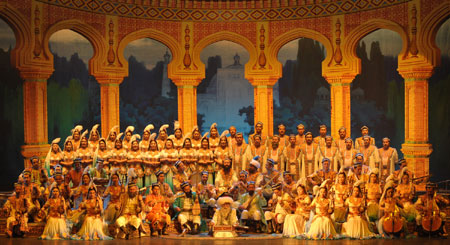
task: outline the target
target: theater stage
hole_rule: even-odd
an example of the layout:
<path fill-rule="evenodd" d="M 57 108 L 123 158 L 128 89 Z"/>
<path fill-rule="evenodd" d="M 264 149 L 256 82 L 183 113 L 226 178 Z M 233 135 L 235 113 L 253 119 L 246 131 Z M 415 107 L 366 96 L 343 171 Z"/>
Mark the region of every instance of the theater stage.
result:
<path fill-rule="evenodd" d="M 255 238 L 243 239 L 244 238 L 223 240 L 219 239 L 195 239 L 191 238 L 181 239 L 177 237 L 175 238 L 153 238 L 145 237 L 140 239 L 128 240 L 95 241 L 75 241 L 71 240 L 53 241 L 45 241 L 34 238 L 16 238 L 12 239 L 3 237 L 0 237 L 0 244 L 3 245 L 22 244 L 33 245 L 49 245 L 62 244 L 66 245 L 73 244 L 99 244 L 110 245 L 119 243 L 122 244 L 154 244 L 177 245 L 229 245 L 233 244 L 258 245 L 270 245 L 281 244 L 285 245 L 304 244 L 318 244 L 353 245 L 361 244 L 368 245 L 440 245 L 449 244 L 450 240 L 446 239 L 430 239 L 426 238 L 406 239 L 382 239 L 360 240 L 325 240 L 319 241 L 303 240 L 284 238 L 273 239 L 275 238 L 263 239 L 260 238 L 254 239 Z"/>

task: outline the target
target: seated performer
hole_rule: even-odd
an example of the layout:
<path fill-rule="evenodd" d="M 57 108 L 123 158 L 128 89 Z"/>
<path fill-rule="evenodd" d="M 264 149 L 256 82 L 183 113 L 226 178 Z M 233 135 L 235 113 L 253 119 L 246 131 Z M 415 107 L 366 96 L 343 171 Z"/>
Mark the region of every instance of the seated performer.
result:
<path fill-rule="evenodd" d="M 85 212 L 84 220 L 80 229 L 74 237 L 73 235 L 73 239 L 88 240 L 111 240 L 112 238 L 106 235 L 105 232 L 103 219 L 101 216 L 103 209 L 103 203 L 100 197 L 98 196 L 97 189 L 93 183 L 88 190 L 88 198 L 81 203 L 79 208 Z"/>
<path fill-rule="evenodd" d="M 148 195 L 145 201 L 147 213 L 145 220 L 150 224 L 151 234 L 153 236 L 163 235 L 167 235 L 166 228 L 170 225 L 171 221 L 170 216 L 168 213 L 169 207 L 169 200 L 165 197 L 160 194 L 160 187 L 159 183 L 152 183 L 152 194 Z"/>
<path fill-rule="evenodd" d="M 65 239 L 69 239 L 69 231 L 67 227 L 66 220 L 66 206 L 64 198 L 60 196 L 60 189 L 56 184 L 52 184 L 49 198 L 45 204 L 41 209 L 40 214 L 41 217 L 46 217 L 47 221 L 42 235 L 41 235 L 40 239 L 54 240 Z"/>
<path fill-rule="evenodd" d="M 5 232 L 7 237 L 23 237 L 28 230 L 28 210 L 30 207 L 29 199 L 25 198 L 22 192 L 22 187 L 23 189 L 22 183 L 14 183 L 15 191 L 13 196 L 9 197 L 5 204 L 4 203 L 3 209 L 6 213 L 8 217 L 6 221 L 6 228 Z"/>
<path fill-rule="evenodd" d="M 351 196 L 346 200 L 345 204 L 349 210 L 347 220 L 342 226 L 342 234 L 345 236 L 357 239 L 365 239 L 370 238 L 375 235 L 369 230 L 368 223 L 364 214 L 365 208 L 365 200 L 362 193 L 361 188 L 359 184 L 362 184 L 362 181 L 357 181 L 354 185 Z"/>
<path fill-rule="evenodd" d="M 331 188 L 332 183 L 334 183 L 336 176 L 336 172 L 330 169 L 330 161 L 327 157 L 322 159 L 322 164 L 323 168 L 308 176 L 307 178 L 311 186 L 318 186 L 322 184 L 325 180 L 330 180 L 326 183 L 328 183 L 327 188 Z"/>
<path fill-rule="evenodd" d="M 197 183 L 193 189 L 197 194 L 199 198 L 201 203 L 205 203 L 207 205 L 208 209 L 211 209 L 215 207 L 216 201 L 216 193 L 215 186 L 211 184 L 208 183 L 209 172 L 208 171 L 204 171 L 202 172 L 201 173 L 201 179 L 200 183 Z"/>
<path fill-rule="evenodd" d="M 234 228 L 239 225 L 239 221 L 237 218 L 236 209 L 231 207 L 233 201 L 232 197 L 224 196 L 219 198 L 217 202 L 218 208 L 215 212 L 213 217 L 209 224 L 212 231 L 214 237 L 236 237 L 237 235 L 233 228 L 229 231 L 222 231 L 216 230 L 213 228 L 220 226 L 230 226 Z"/>
<path fill-rule="evenodd" d="M 394 182 L 390 181 L 385 185 L 383 194 L 380 200 L 380 209 L 382 214 L 377 226 L 379 234 L 384 238 L 386 237 L 399 236 L 404 237 L 406 234 L 406 222 L 405 218 L 401 216 L 401 204 L 395 196 Z"/>
<path fill-rule="evenodd" d="M 343 167 L 341 167 L 341 169 L 338 174 L 336 179 L 336 183 L 331 187 L 330 192 L 330 196 L 332 199 L 334 203 L 334 210 L 333 217 L 334 221 L 338 223 L 342 223 L 345 222 L 347 213 L 347 208 L 345 205 L 345 203 L 349 195 L 350 190 L 351 188 L 348 184 L 345 171 Z"/>
<path fill-rule="evenodd" d="M 378 168 L 374 168 L 369 174 L 369 179 L 368 183 L 365 184 L 367 208 L 367 215 L 369 219 L 370 222 L 378 221 L 379 217 L 379 201 L 382 194 L 381 184 L 379 180 L 379 172 Z"/>
<path fill-rule="evenodd" d="M 177 170 L 176 174 L 173 177 L 173 189 L 175 193 L 182 192 L 182 189 L 181 184 L 186 181 L 190 181 L 189 176 L 185 171 L 185 166 L 183 162 L 182 161 L 179 161 L 175 162 L 174 166 Z"/>
<path fill-rule="evenodd" d="M 173 201 L 173 195 L 174 197 L 172 190 L 169 185 L 170 184 L 165 183 L 165 175 L 163 171 L 159 170 L 155 173 L 155 174 L 157 178 L 157 183 L 159 184 L 160 188 L 160 194 L 169 200 L 170 203 L 174 202 Z"/>
<path fill-rule="evenodd" d="M 308 221 L 310 212 L 309 206 L 311 202 L 311 200 L 306 190 L 305 184 L 302 183 L 307 181 L 303 177 L 303 180 L 300 180 L 297 186 L 297 195 L 294 200 L 296 208 L 294 214 L 287 214 L 285 218 L 283 229 L 283 236 L 292 237 L 296 237 L 300 235 L 304 234 L 306 221 Z"/>
<path fill-rule="evenodd" d="M 184 236 L 188 231 L 192 234 L 198 234 L 200 230 L 201 219 L 200 212 L 200 201 L 196 193 L 191 190 L 191 186 L 189 182 L 185 181 L 181 185 L 182 192 L 177 193 L 175 201 L 173 204 L 173 207 L 176 212 L 175 216 L 180 224 L 182 228 L 182 232 L 181 235 Z M 192 222 L 194 227 L 192 229 L 188 222 Z"/>
<path fill-rule="evenodd" d="M 266 171 L 262 176 L 262 181 L 256 186 L 263 186 L 263 185 L 267 186 L 267 187 L 263 189 L 263 194 L 266 199 L 270 199 L 271 198 L 273 193 L 273 189 L 269 186 L 272 184 L 277 183 L 281 183 L 283 179 L 282 177 L 282 173 L 274 168 L 277 168 L 275 167 L 278 163 L 272 159 L 270 157 L 267 161 L 266 167 Z M 250 179 L 250 181 L 255 181 L 252 179 Z"/>
<path fill-rule="evenodd" d="M 263 175 L 259 172 L 261 166 L 259 160 L 258 162 L 259 157 L 258 156 L 256 157 L 250 161 L 249 165 L 248 172 L 247 180 L 255 182 L 255 183 L 258 188 L 261 184 L 263 180 Z"/>
<path fill-rule="evenodd" d="M 403 208 L 402 216 L 409 222 L 413 222 L 417 220 L 419 215 L 414 205 L 413 200 L 415 196 L 415 187 L 408 173 L 408 168 L 406 167 L 402 169 L 399 178 L 399 182 L 397 186 L 395 195 L 399 200 Z"/>
<path fill-rule="evenodd" d="M 332 219 L 331 220 L 331 215 L 333 212 L 333 205 L 332 201 L 328 198 L 327 185 L 328 180 L 325 180 L 320 187 L 316 186 L 314 191 L 316 195 L 309 208 L 314 208 L 315 214 L 311 222 L 310 230 L 306 234 L 306 238 L 315 240 L 320 239 L 332 239 L 337 237 L 337 233 Z"/>
<path fill-rule="evenodd" d="M 111 174 L 108 185 L 103 193 L 104 200 L 104 219 L 107 224 L 114 224 L 119 215 L 120 199 L 121 194 L 125 191 L 125 187 L 121 185 L 118 173 L 119 168 L 115 168 L 111 170 Z"/>
<path fill-rule="evenodd" d="M 35 156 L 30 159 L 31 165 L 31 170 L 30 168 L 31 176 L 31 182 L 35 183 L 36 185 L 41 186 L 41 180 L 44 175 L 47 176 L 47 173 L 45 169 L 41 167 L 41 165 L 40 161 L 38 157 Z M 56 163 L 53 167 L 56 165 L 57 165 Z M 59 145 L 58 148 L 59 150 Z"/>
<path fill-rule="evenodd" d="M 82 159 L 80 158 L 75 158 L 73 161 L 74 168 L 70 170 L 66 176 L 65 180 L 67 184 L 68 184 L 72 187 L 70 188 L 76 188 L 80 185 L 81 179 L 83 172 L 83 168 L 82 170 L 81 163 Z"/>
<path fill-rule="evenodd" d="M 278 234 L 282 233 L 283 226 L 286 215 L 291 213 L 291 205 L 292 199 L 288 194 L 283 192 L 281 183 L 277 183 L 272 186 L 273 190 L 273 194 L 272 198 L 268 201 L 268 205 L 273 211 L 266 211 L 264 215 L 267 223 L 267 233 L 273 233 L 273 232 Z"/>
<path fill-rule="evenodd" d="M 359 153 L 357 155 L 356 153 L 355 163 L 351 169 L 350 170 L 348 176 L 349 184 L 352 185 L 357 181 L 360 180 L 367 182 L 368 180 L 368 173 L 369 173 L 371 169 L 370 170 L 369 166 L 363 164 L 364 160 L 363 161 L 364 157 L 363 154 Z"/>
<path fill-rule="evenodd" d="M 228 157 L 226 157 L 223 161 L 222 169 L 218 172 L 215 182 L 215 188 L 216 186 L 218 193 L 216 195 L 220 197 L 223 193 L 229 192 L 229 189 L 232 188 L 234 183 L 238 181 L 238 178 L 235 172 L 232 168 L 232 159 Z"/>
<path fill-rule="evenodd" d="M 252 223 L 252 226 L 256 228 L 256 232 L 262 232 L 262 224 L 266 225 L 265 217 L 263 215 L 262 207 L 267 205 L 267 201 L 261 194 L 262 189 L 255 193 L 256 185 L 254 181 L 249 181 L 247 185 L 247 193 L 243 194 L 240 198 L 240 204 L 239 208 L 242 212 L 241 217 L 241 224 L 251 226 L 248 224 Z"/>
<path fill-rule="evenodd" d="M 445 219 L 447 215 L 441 209 L 450 204 L 449 200 L 440 195 L 436 194 L 437 188 L 437 184 L 427 183 L 426 188 L 426 194 L 419 197 L 415 204 L 416 208 L 420 213 L 418 217 L 417 222 L 420 227 L 420 234 L 423 236 L 428 236 L 437 234 L 438 236 L 447 237 L 448 235 L 445 227 L 446 225 Z"/>
<path fill-rule="evenodd" d="M 142 211 L 144 207 L 144 203 L 141 195 L 139 195 L 137 187 L 135 183 L 128 183 L 128 191 L 124 193 L 120 196 L 120 205 L 115 207 L 119 210 L 119 216 L 116 221 L 117 228 L 118 226 L 120 230 L 116 238 L 125 238 L 127 239 L 139 236 L 142 236 L 142 233 L 145 233 L 144 229 L 142 225 L 142 221 L 139 217 L 139 215 Z M 138 235 L 132 234 L 138 232 Z"/>

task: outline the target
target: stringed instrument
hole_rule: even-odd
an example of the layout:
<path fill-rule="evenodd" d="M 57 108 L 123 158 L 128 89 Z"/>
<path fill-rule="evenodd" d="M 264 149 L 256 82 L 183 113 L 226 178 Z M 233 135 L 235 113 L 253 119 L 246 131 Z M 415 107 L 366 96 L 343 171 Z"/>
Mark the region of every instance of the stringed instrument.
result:
<path fill-rule="evenodd" d="M 442 224 L 442 220 L 439 214 L 438 210 L 434 210 L 433 199 L 431 199 L 431 200 L 427 197 L 426 205 L 424 215 L 422 221 L 422 228 L 426 231 L 431 232 L 429 233 L 439 230 Z"/>
<path fill-rule="evenodd" d="M 402 230 L 403 226 L 403 222 L 400 215 L 397 207 L 394 207 L 394 210 L 384 218 L 384 221 L 382 225 L 384 231 L 389 234 L 394 234 L 398 233 Z M 396 203 L 392 204 L 395 205 L 395 204 Z"/>
<path fill-rule="evenodd" d="M 261 186 L 261 190 L 257 193 L 256 193 L 252 196 L 245 202 L 242 205 L 244 208 L 245 209 L 247 210 L 253 200 L 256 196 L 261 194 L 262 190 L 264 190 L 273 180 L 281 175 L 281 174 L 282 173 L 278 174 L 273 177 L 262 187 Z"/>

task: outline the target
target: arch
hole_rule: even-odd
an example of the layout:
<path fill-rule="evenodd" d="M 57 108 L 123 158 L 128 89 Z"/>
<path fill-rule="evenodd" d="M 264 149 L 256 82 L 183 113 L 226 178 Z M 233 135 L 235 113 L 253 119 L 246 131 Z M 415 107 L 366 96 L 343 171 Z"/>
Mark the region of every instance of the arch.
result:
<path fill-rule="evenodd" d="M 128 63 L 124 56 L 124 51 L 127 45 L 131 42 L 140 39 L 144 38 L 148 38 L 153 39 L 163 44 L 168 47 L 171 52 L 172 56 L 172 60 L 168 65 L 168 74 L 171 74 L 172 65 L 174 62 L 182 58 L 181 53 L 178 42 L 171 36 L 163 32 L 153 29 L 149 28 L 147 29 L 139 30 L 128 34 L 119 42 L 118 49 L 118 58 L 121 64 L 128 70 Z"/>
<path fill-rule="evenodd" d="M 344 40 L 343 51 L 343 56 L 351 59 L 355 58 L 359 60 L 356 54 L 356 47 L 361 39 L 370 33 L 379 29 L 387 29 L 395 32 L 399 34 L 402 40 L 402 49 L 398 56 L 399 60 L 407 55 L 408 48 L 409 46 L 408 35 L 404 27 L 394 22 L 388 20 L 378 19 L 372 19 L 358 26 L 354 29 L 346 36 Z M 360 71 L 360 66 L 358 69 L 358 74 Z"/>
<path fill-rule="evenodd" d="M 436 44 L 436 36 L 438 31 L 440 27 L 450 16 L 450 1 L 446 1 L 434 9 L 426 16 L 422 22 L 422 25 L 417 36 L 418 47 L 423 49 L 424 56 L 426 56 L 433 66 L 438 66 L 440 63 L 440 57 L 441 59 L 440 50 Z"/>
<path fill-rule="evenodd" d="M 27 19 L 17 10 L 8 3 L 0 4 L 0 17 L 9 25 L 13 32 L 16 40 L 16 44 L 14 48 L 11 52 L 11 62 L 14 67 L 18 68 L 26 62 L 26 58 L 31 52 L 31 45 L 32 41 L 31 32 L 31 28 Z"/>
<path fill-rule="evenodd" d="M 242 46 L 246 49 L 249 54 L 249 61 L 245 65 L 245 71 L 246 75 L 251 68 L 252 64 L 255 64 L 257 60 L 257 52 L 256 48 L 252 42 L 247 38 L 239 34 L 233 32 L 225 31 L 222 31 L 215 33 L 203 38 L 197 43 L 195 45 L 193 49 L 193 58 L 194 64 L 198 65 L 198 69 L 204 73 L 205 69 L 205 65 L 200 59 L 200 55 L 203 49 L 209 45 L 219 41 L 229 41 L 238 44 Z"/>
<path fill-rule="evenodd" d="M 273 41 L 269 47 L 269 51 L 268 56 L 269 56 L 269 60 L 273 60 L 277 62 L 276 68 L 279 72 L 281 78 L 282 67 L 282 63 L 278 61 L 278 54 L 280 49 L 286 44 L 292 41 L 303 37 L 312 39 L 321 43 L 325 47 L 327 54 L 325 58 L 322 62 L 322 66 L 330 63 L 333 56 L 333 46 L 331 42 L 327 37 L 320 33 L 316 31 L 308 29 L 302 28 L 296 28 L 285 33 L 279 36 Z"/>
<path fill-rule="evenodd" d="M 103 57 L 106 57 L 106 52 L 107 48 L 103 37 L 94 27 L 86 23 L 79 20 L 72 19 L 58 22 L 51 26 L 47 29 L 44 35 L 43 42 L 44 53 L 49 60 L 53 61 L 53 55 L 50 50 L 49 45 L 49 40 L 52 35 L 56 32 L 64 29 L 68 29 L 73 31 L 81 35 L 87 39 L 93 47 L 94 53 L 89 62 L 89 68 L 90 74 L 94 74 L 94 71 L 97 71 L 100 65 L 96 60 L 104 60 Z"/>

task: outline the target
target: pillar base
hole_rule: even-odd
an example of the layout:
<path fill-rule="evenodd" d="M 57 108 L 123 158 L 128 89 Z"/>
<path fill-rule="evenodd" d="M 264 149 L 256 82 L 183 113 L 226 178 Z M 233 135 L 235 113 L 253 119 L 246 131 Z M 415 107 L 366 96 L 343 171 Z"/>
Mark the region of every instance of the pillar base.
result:
<path fill-rule="evenodd" d="M 429 175 L 429 157 L 433 150 L 431 144 L 427 143 L 406 143 L 402 145 L 402 151 L 407 162 L 408 169 L 414 173 L 415 177 L 420 177 L 424 176 Z M 417 185 L 416 189 L 420 191 L 425 191 L 425 183 Z"/>
<path fill-rule="evenodd" d="M 31 166 L 29 159 L 34 156 L 36 156 L 40 158 L 42 163 L 43 161 L 43 160 L 46 156 L 51 145 L 47 144 L 40 144 L 38 145 L 22 145 L 21 147 L 21 151 L 22 155 L 24 158 L 24 168 L 32 167 Z"/>

